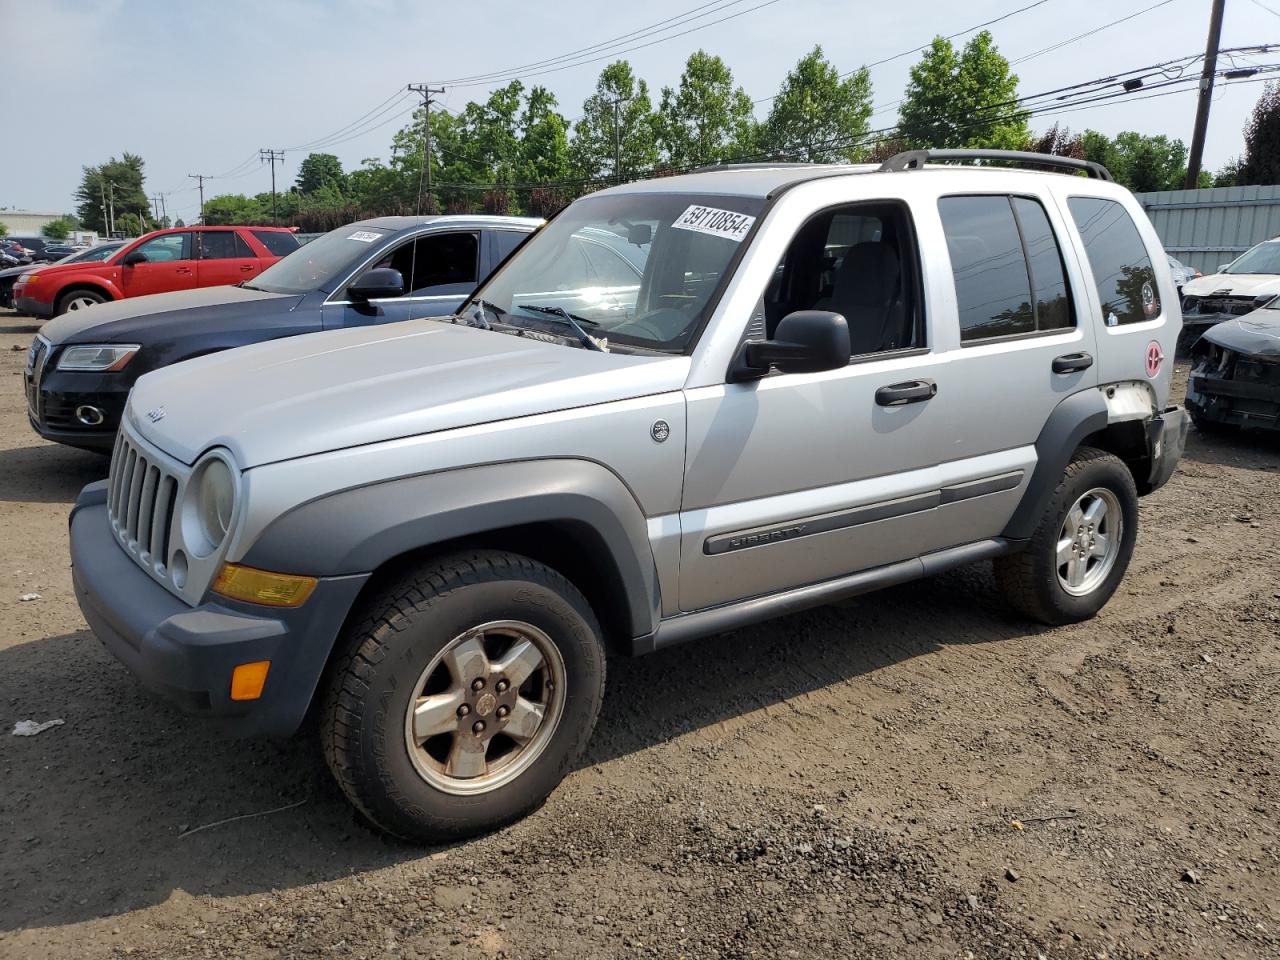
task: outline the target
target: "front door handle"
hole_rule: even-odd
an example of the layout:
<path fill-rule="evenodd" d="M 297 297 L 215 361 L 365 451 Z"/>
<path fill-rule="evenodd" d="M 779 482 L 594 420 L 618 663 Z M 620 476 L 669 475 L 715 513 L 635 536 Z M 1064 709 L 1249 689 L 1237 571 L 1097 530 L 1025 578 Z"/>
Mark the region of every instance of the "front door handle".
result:
<path fill-rule="evenodd" d="M 937 394 L 937 384 L 931 379 L 919 379 L 882 387 L 875 391 L 875 402 L 882 406 L 895 406 L 926 401 Z"/>
<path fill-rule="evenodd" d="M 1060 356 L 1055 358 L 1052 363 L 1053 372 L 1063 374 L 1081 371 L 1089 368 L 1094 363 L 1091 355 L 1085 352 L 1080 352 Z"/>

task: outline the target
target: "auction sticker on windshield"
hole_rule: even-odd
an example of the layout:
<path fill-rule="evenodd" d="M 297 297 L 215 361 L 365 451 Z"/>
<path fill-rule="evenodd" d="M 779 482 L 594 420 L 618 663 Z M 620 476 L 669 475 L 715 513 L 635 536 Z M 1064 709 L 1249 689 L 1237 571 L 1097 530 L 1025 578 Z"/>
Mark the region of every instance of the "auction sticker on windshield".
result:
<path fill-rule="evenodd" d="M 738 241 L 742 240 L 755 221 L 755 217 L 732 211 L 698 205 L 691 205 L 671 224 L 675 228 L 688 230 Z"/>
<path fill-rule="evenodd" d="M 346 239 L 354 240 L 367 243 L 375 241 L 381 238 L 381 234 L 375 232 L 365 231 L 358 231 L 350 235 Z"/>

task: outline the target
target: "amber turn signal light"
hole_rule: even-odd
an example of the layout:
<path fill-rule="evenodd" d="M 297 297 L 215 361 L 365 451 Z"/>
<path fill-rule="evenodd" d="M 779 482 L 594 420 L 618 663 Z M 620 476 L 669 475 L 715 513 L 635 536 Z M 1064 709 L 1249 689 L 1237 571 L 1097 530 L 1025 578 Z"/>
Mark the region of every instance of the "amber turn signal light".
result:
<path fill-rule="evenodd" d="M 231 681 L 230 698 L 234 701 L 245 701 L 256 700 L 261 697 L 270 666 L 270 661 L 265 660 L 240 664 L 234 668 Z"/>
<path fill-rule="evenodd" d="M 232 599 L 269 606 L 294 608 L 302 605 L 312 593 L 318 582 L 315 577 L 274 573 L 226 562 L 221 568 L 211 588 L 214 593 Z"/>

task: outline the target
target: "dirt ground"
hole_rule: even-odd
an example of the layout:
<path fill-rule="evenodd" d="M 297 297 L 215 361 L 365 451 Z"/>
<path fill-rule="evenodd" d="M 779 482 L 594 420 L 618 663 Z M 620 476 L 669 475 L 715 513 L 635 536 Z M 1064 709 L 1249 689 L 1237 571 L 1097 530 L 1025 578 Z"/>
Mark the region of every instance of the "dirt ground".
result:
<path fill-rule="evenodd" d="M 1004 612 L 985 565 L 611 667 L 608 694 L 590 754 L 540 811 L 502 833 L 444 849 L 419 849 L 388 841 L 359 822 L 331 782 L 312 739 L 279 744 L 215 739 L 204 726 L 150 700 L 87 630 L 71 594 L 66 537 L 67 509 L 82 485 L 106 474 L 106 459 L 40 442 L 27 427 L 19 372 L 34 326 L 0 315 L 0 957 L 693 957 L 1162 957 L 1280 957 L 1280 443 L 1192 437 L 1180 470 L 1166 489 L 1144 501 L 1138 547 L 1123 588 L 1094 622 L 1054 630 L 1033 626 Z M 16 721 L 66 720 L 30 739 L 9 735 Z M 187 833 L 194 828 L 290 805 L 289 809 Z"/>

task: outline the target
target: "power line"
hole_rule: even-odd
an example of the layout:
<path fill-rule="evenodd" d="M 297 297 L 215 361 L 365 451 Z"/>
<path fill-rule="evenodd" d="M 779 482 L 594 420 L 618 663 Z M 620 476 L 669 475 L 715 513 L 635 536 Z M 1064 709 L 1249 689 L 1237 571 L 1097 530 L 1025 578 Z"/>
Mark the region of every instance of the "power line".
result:
<path fill-rule="evenodd" d="M 1273 8 L 1261 2 L 1261 0 L 1250 0 L 1256 5 L 1268 12 L 1280 18 L 1280 12 Z"/>
<path fill-rule="evenodd" d="M 286 151 L 294 152 L 311 149 L 321 145 L 330 140 L 342 136 L 349 131 L 380 111 L 393 108 L 396 104 L 403 101 L 408 95 L 407 91 L 400 89 L 361 116 L 327 135 L 296 145 L 284 147 Z"/>
<path fill-rule="evenodd" d="M 1059 49 L 1115 26 L 1121 24 L 1171 3 L 1175 0 L 1159 0 L 1161 1 L 1121 18 L 1110 21 L 1095 28 L 1010 61 L 1011 66 L 1023 63 Z"/>

